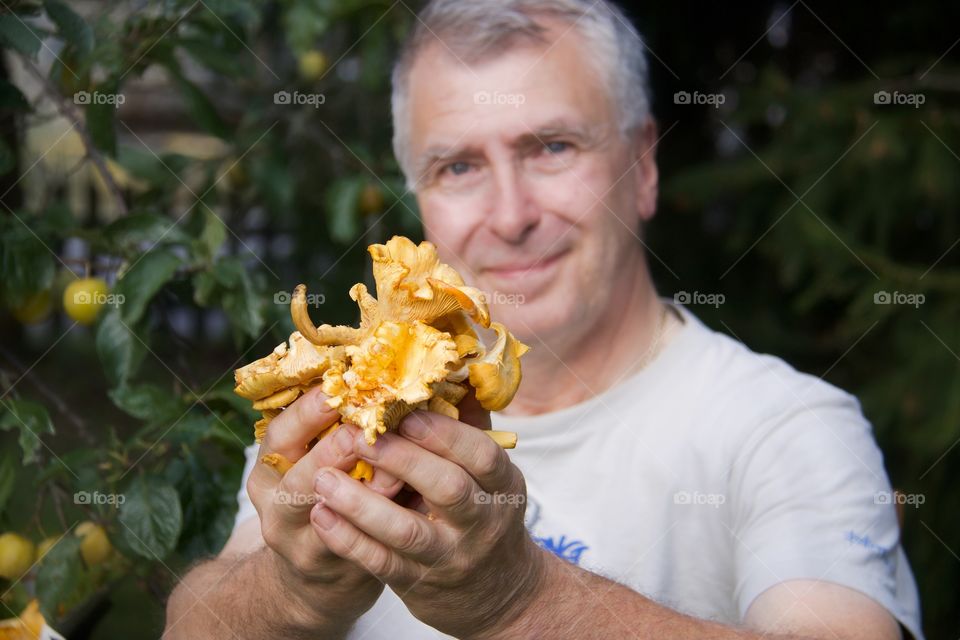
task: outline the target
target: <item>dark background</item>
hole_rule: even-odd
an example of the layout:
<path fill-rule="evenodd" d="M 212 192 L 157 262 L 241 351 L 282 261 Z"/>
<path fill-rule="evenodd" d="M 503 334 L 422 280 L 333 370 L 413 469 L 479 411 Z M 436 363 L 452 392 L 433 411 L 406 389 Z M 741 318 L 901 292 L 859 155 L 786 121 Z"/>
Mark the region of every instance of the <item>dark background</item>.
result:
<path fill-rule="evenodd" d="M 34 586 L 70 638 L 160 635 L 163 597 L 192 562 L 218 550 L 231 526 L 243 444 L 251 441 L 252 413 L 230 393 L 233 368 L 265 354 L 291 331 L 282 294 L 301 282 L 327 297 L 314 319 L 352 323 L 355 308 L 345 291 L 367 274 L 365 247 L 400 232 L 417 238 L 419 221 L 390 153 L 389 65 L 418 5 L 387 2 L 67 2 L 85 24 L 64 16 L 57 3 L 13 3 L 0 12 L 0 43 L 5 53 L 0 116 L 0 246 L 3 272 L 0 367 L 3 456 L 0 460 L 0 529 L 17 531 L 34 540 L 70 531 L 81 519 L 102 522 L 118 552 L 106 568 L 92 570 L 66 551 L 40 565 L 4 595 L 0 618 L 19 611 Z M 657 149 L 661 178 L 660 208 L 645 237 L 658 287 L 663 294 L 723 295 L 722 305 L 690 305 L 712 327 L 856 394 L 876 431 L 893 485 L 912 500 L 904 510 L 903 540 L 919 584 L 928 638 L 955 635 L 960 542 L 956 481 L 960 433 L 960 206 L 959 7 L 935 4 L 670 2 L 623 4 L 649 44 L 654 109 L 663 137 Z M 92 328 L 74 324 L 58 305 L 65 281 L 88 270 L 129 295 L 144 294 L 142 313 L 128 305 L 104 311 Z M 122 509 L 75 504 L 70 495 L 79 490 L 123 493 L 159 518 L 133 525 Z M 76 90 L 119 92 L 127 99 L 118 110 L 74 103 Z M 24 324 L 14 312 L 46 290 L 52 306 L 37 324 Z M 322 108 L 274 104 L 275 91 L 324 93 Z M 674 103 L 678 91 L 725 95 L 721 108 Z M 923 96 L 923 105 L 875 104 L 877 90 Z M 923 298 L 921 304 L 878 304 L 882 292 Z M 87 135 L 58 140 L 57 114 Z M 104 186 L 96 166 L 98 159 L 115 175 L 116 189 Z M 16 441 L 22 433 L 36 460 L 26 464 Z M 302 68 L 318 52 L 324 59 L 319 72 Z M 30 34 L 10 22 L 14 11 Z M 147 550 L 130 542 L 147 537 Z"/>

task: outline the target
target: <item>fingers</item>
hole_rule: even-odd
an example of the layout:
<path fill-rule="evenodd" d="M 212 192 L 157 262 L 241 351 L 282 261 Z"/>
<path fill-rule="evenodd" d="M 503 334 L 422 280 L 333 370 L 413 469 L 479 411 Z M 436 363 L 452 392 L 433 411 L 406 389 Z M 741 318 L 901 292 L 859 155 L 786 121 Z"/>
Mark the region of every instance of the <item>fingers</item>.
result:
<path fill-rule="evenodd" d="M 314 388 L 299 398 L 271 421 L 257 455 L 258 462 L 265 454 L 276 453 L 282 455 L 292 463 L 296 463 L 307 454 L 307 446 L 317 434 L 335 422 L 339 414 L 326 404 L 327 396 L 318 388 Z M 247 485 L 248 493 L 259 514 L 263 517 L 262 503 L 276 490 L 282 477 L 273 469 L 258 463 L 254 467 L 249 477 Z"/>
<path fill-rule="evenodd" d="M 318 434 L 338 420 L 339 414 L 326 404 L 327 396 L 316 386 L 295 401 L 270 422 L 260 452 L 261 456 L 270 453 L 279 453 L 292 462 L 296 462 L 305 455 L 309 444 Z"/>
<path fill-rule="evenodd" d="M 405 418 L 400 424 L 400 433 L 406 438 L 427 450 L 453 462 L 467 471 L 486 492 L 508 491 L 516 486 L 518 473 L 505 451 L 482 431 L 447 417 L 432 412 L 416 411 Z"/>
<path fill-rule="evenodd" d="M 377 494 L 338 469 L 326 468 L 318 474 L 316 489 L 321 500 L 311 512 L 311 520 L 321 539 L 337 554 L 355 561 L 364 557 L 364 568 L 383 580 L 400 570 L 402 562 L 385 554 L 400 554 L 421 563 L 433 563 L 436 559 L 438 548 L 435 528 L 421 513 L 399 506 L 386 497 Z"/>
<path fill-rule="evenodd" d="M 355 442 L 356 450 L 360 457 L 369 461 L 378 468 L 383 469 L 406 482 L 421 495 L 429 510 L 449 522 L 464 523 L 472 521 L 481 501 L 475 498 L 481 490 L 473 478 L 462 468 L 455 463 L 439 456 L 397 434 L 387 433 L 380 436 L 374 446 L 367 445 L 363 437 L 358 437 Z M 475 430 L 465 425 L 465 429 Z"/>
<path fill-rule="evenodd" d="M 359 459 L 354 450 L 354 440 L 362 432 L 353 425 L 343 424 L 333 433 L 317 442 L 280 480 L 275 492 L 275 498 L 290 516 L 310 510 L 316 501 L 314 483 L 319 468 L 334 467 L 346 471 L 350 470 Z"/>

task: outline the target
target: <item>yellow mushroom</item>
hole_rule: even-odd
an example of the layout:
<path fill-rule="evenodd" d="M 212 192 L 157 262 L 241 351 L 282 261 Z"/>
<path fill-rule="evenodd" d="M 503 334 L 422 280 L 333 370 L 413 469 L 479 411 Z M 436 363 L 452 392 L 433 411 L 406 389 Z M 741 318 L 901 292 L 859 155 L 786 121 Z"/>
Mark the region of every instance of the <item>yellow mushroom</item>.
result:
<path fill-rule="evenodd" d="M 495 411 L 504 408 L 513 398 L 521 380 L 520 358 L 528 349 L 501 324 L 491 321 L 484 293 L 467 285 L 456 270 L 440 261 L 435 246 L 428 242 L 416 243 L 397 235 L 386 243 L 369 246 L 377 294 L 375 298 L 363 283 L 356 283 L 348 292 L 360 309 L 360 327 L 315 325 L 308 315 L 305 284 L 295 287 L 290 313 L 297 330 L 269 355 L 235 371 L 237 394 L 252 401 L 263 417 L 255 423 L 255 438 L 261 442 L 271 421 L 302 394 L 320 384 L 330 404 L 344 420 L 362 428 L 366 441 L 373 445 L 378 435 L 397 427 L 401 419 L 416 409 L 425 409 L 458 419 L 457 405 L 473 387 L 482 408 Z M 276 453 L 265 455 L 260 459 L 283 475 L 293 463 Z M 499 445 L 509 449 L 516 445 L 515 433 L 486 431 Z M 368 464 L 360 461 L 350 473 L 352 477 L 371 480 L 374 469 Z M 339 421 L 319 435 L 310 445 L 337 430 Z"/>

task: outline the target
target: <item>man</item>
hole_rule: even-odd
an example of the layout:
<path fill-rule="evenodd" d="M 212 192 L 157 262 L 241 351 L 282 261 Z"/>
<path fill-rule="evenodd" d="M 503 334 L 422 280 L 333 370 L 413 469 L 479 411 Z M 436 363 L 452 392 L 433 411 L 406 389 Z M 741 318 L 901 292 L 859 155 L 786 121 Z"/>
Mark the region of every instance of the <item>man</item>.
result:
<path fill-rule="evenodd" d="M 891 491 L 872 433 L 854 397 L 705 328 L 689 311 L 658 299 L 646 265 L 641 228 L 654 214 L 657 191 L 656 130 L 648 110 L 642 42 L 618 10 L 601 0 L 439 0 L 424 9 L 394 73 L 395 152 L 420 203 L 426 236 L 470 282 L 491 294 L 492 313 L 533 349 L 523 359 L 523 382 L 515 400 L 492 424 L 519 433 L 519 446 L 507 455 L 474 427 L 483 421 L 466 407 L 461 422 L 428 413 L 416 413 L 371 448 L 346 427 L 303 455 L 304 445 L 336 417 L 314 390 L 276 419 L 260 451 L 251 447 L 236 529 L 219 558 L 193 569 L 170 597 L 167 637 L 460 638 L 900 638 L 902 629 L 921 639 L 916 589 L 900 542 L 895 510 L 881 498 Z M 255 460 L 265 451 L 279 451 L 297 463 L 282 479 Z M 405 482 L 421 493 L 432 517 L 392 501 Z M 367 486 L 343 473 L 362 457 L 378 469 Z"/>

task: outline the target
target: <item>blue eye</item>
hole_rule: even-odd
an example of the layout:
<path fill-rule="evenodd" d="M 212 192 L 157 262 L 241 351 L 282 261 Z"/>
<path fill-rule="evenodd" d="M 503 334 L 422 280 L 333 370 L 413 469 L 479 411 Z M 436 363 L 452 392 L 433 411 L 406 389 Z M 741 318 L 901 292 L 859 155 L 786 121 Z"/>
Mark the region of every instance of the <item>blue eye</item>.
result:
<path fill-rule="evenodd" d="M 460 161 L 454 162 L 448 165 L 444 168 L 454 175 L 463 175 L 469 170 L 470 166 L 468 163 Z"/>
<path fill-rule="evenodd" d="M 553 141 L 545 144 L 544 149 L 553 154 L 561 153 L 569 148 L 569 144 L 565 142 L 559 141 Z"/>

